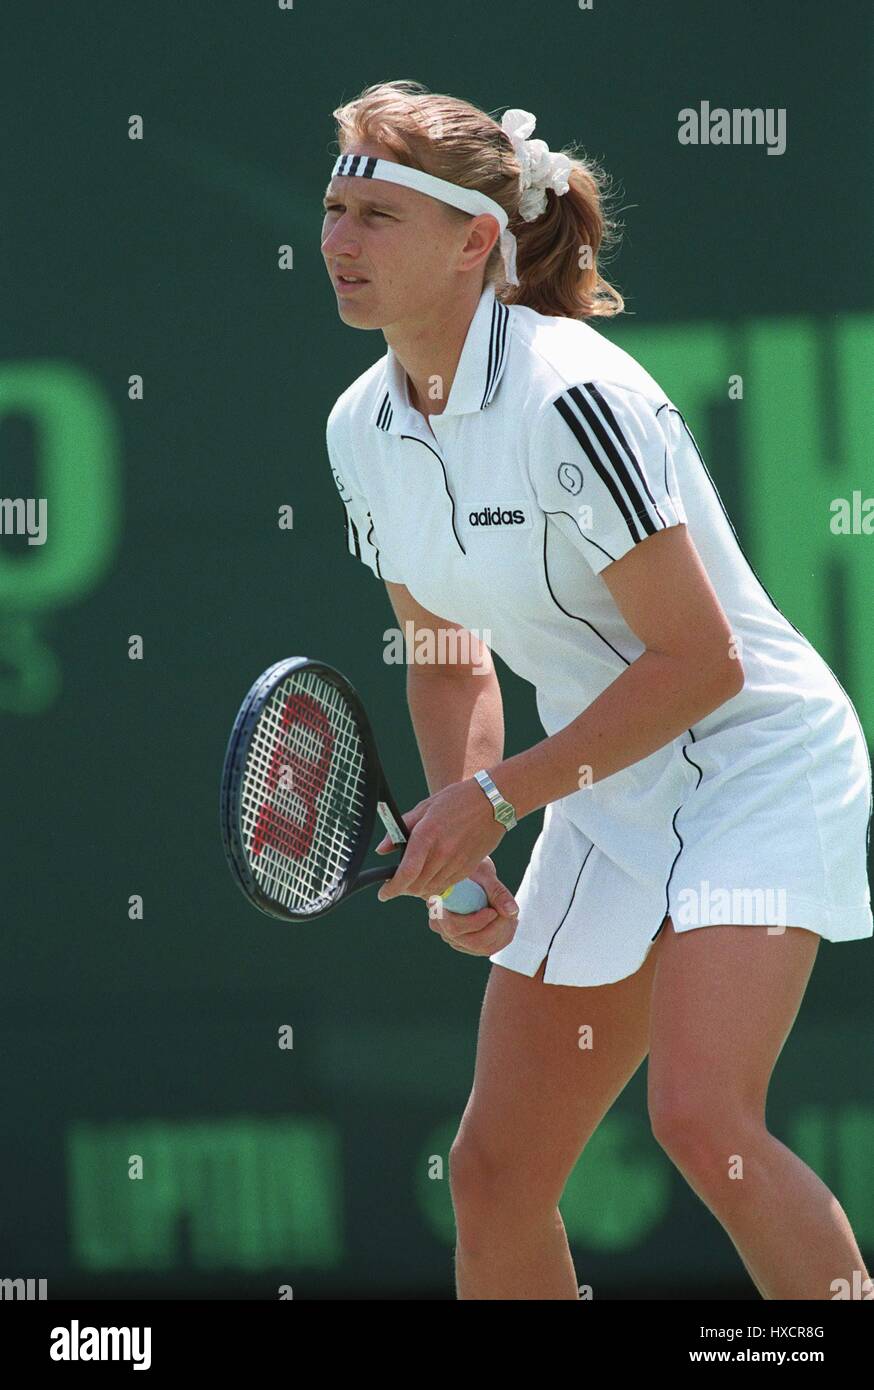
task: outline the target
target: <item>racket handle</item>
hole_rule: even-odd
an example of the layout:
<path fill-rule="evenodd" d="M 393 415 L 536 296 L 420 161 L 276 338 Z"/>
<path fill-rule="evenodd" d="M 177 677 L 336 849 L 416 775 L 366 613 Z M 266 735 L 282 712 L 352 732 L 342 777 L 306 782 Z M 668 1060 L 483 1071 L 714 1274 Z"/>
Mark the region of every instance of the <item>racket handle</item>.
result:
<path fill-rule="evenodd" d="M 470 879 L 464 879 L 440 895 L 449 910 L 458 914 L 467 915 L 477 911 L 488 904 L 488 898 L 481 885 Z"/>

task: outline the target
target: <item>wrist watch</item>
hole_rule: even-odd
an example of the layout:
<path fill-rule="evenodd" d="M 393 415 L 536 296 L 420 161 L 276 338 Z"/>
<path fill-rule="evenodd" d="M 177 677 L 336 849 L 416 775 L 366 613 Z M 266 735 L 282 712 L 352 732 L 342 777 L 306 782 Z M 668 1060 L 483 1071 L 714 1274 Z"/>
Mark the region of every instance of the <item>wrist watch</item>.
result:
<path fill-rule="evenodd" d="M 502 796 L 495 784 L 484 768 L 472 774 L 493 806 L 495 820 L 508 830 L 516 826 L 517 820 L 514 806 Z"/>

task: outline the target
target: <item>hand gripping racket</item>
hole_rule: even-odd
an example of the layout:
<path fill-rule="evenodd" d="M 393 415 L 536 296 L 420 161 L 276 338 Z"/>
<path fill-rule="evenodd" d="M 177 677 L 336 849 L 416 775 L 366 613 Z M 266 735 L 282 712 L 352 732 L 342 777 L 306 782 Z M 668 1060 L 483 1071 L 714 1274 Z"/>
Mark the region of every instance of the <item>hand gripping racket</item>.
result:
<path fill-rule="evenodd" d="M 361 869 L 378 813 L 393 844 L 399 847 L 407 842 L 402 816 L 390 792 L 363 704 L 347 679 L 336 669 L 303 656 L 281 660 L 266 670 L 252 686 L 237 715 L 226 750 L 221 787 L 221 825 L 224 849 L 233 877 L 246 897 L 266 914 L 288 921 L 308 920 L 326 913 L 359 889 L 391 878 L 398 865 Z M 440 895 L 451 912 L 469 914 L 488 904 L 481 886 L 468 878 Z"/>

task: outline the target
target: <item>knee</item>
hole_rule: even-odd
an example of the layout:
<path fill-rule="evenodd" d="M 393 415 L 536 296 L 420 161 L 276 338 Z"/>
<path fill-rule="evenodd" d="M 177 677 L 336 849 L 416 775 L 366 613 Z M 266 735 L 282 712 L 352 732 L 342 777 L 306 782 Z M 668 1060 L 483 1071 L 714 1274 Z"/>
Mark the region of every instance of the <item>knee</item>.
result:
<path fill-rule="evenodd" d="M 745 1163 L 751 1159 L 765 1126 L 754 1111 L 739 1104 L 726 1103 L 725 1098 L 696 1098 L 690 1094 L 650 1102 L 649 1114 L 652 1132 L 659 1145 L 684 1175 L 695 1178 L 697 1187 L 720 1187 L 727 1181 L 743 1175 Z"/>
<path fill-rule="evenodd" d="M 499 1220 L 502 1226 L 540 1222 L 543 1215 L 556 1212 L 560 1188 L 554 1193 L 540 1174 L 540 1181 L 532 1174 L 522 1154 L 516 1155 L 476 1137 L 468 1130 L 464 1137 L 457 1137 L 449 1151 L 449 1183 L 458 1227 L 470 1232 Z"/>
<path fill-rule="evenodd" d="M 649 1103 L 649 1116 L 652 1133 L 656 1141 L 666 1154 L 680 1166 L 697 1156 L 703 1157 L 705 1152 L 713 1145 L 718 1149 L 719 1143 L 716 1124 L 705 1106 L 691 1104 L 688 1097 L 674 1097 Z"/>
<path fill-rule="evenodd" d="M 457 1210 L 459 1206 L 470 1207 L 492 1200 L 506 1190 L 509 1166 L 489 1145 L 478 1140 L 468 1133 L 465 1137 L 457 1137 L 450 1148 L 448 1165 L 450 1189 Z"/>

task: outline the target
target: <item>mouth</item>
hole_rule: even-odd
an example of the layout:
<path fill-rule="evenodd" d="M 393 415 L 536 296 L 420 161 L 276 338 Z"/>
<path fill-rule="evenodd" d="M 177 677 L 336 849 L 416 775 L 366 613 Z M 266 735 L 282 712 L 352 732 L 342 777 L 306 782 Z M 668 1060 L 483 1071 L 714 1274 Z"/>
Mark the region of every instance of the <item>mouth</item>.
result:
<path fill-rule="evenodd" d="M 334 276 L 334 281 L 337 292 L 344 295 L 361 289 L 366 285 L 370 283 L 368 280 L 357 277 L 351 279 L 347 279 L 341 274 Z"/>

